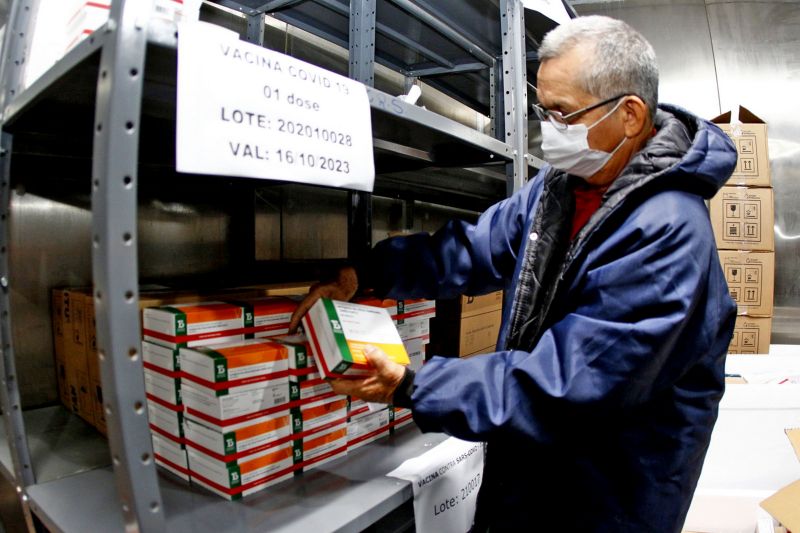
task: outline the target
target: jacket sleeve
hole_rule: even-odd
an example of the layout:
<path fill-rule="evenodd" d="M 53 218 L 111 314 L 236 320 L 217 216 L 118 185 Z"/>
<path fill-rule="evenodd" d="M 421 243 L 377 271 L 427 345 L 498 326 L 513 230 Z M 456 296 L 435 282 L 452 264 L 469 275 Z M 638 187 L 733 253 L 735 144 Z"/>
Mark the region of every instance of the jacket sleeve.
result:
<path fill-rule="evenodd" d="M 618 232 L 591 254 L 569 293 L 571 311 L 546 331 L 532 351 L 503 351 L 462 360 L 434 357 L 417 372 L 412 399 L 415 422 L 425 431 L 442 431 L 465 440 L 486 440 L 493 437 L 524 435 L 541 442 L 550 442 L 577 427 L 637 408 L 673 382 L 694 363 L 689 358 L 701 356 L 708 339 L 692 338 L 689 342 L 697 341 L 696 350 L 677 350 L 675 346 L 688 340 L 682 337 L 689 317 L 706 297 L 708 273 L 716 254 L 706 215 L 699 201 L 662 207 L 704 218 L 705 222 L 673 216 L 673 222 L 655 223 L 651 214 L 645 223 L 626 223 L 628 230 Z M 639 213 L 655 207 L 649 202 Z M 730 312 L 726 301 L 720 308 Z"/>
<path fill-rule="evenodd" d="M 481 215 L 475 225 L 460 221 L 451 221 L 433 235 L 423 233 L 387 239 L 377 244 L 364 264 L 357 266 L 360 286 L 374 289 L 378 295 L 393 298 L 449 298 L 464 294 L 478 294 L 502 289 L 514 271 L 517 255 L 529 212 L 536 199 L 537 191 L 541 190 L 540 174 L 517 193 L 493 206 Z"/>

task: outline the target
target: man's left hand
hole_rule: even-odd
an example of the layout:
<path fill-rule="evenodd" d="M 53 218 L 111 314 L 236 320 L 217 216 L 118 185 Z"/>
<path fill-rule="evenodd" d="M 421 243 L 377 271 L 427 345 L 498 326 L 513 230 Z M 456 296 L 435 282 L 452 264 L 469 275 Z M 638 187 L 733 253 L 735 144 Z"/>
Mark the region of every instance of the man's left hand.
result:
<path fill-rule="evenodd" d="M 329 381 L 333 389 L 337 394 L 353 396 L 368 402 L 391 403 L 394 392 L 402 381 L 405 373 L 405 367 L 393 361 L 381 350 L 375 347 L 370 346 L 365 349 L 365 354 L 369 364 L 373 367 L 373 373 L 366 378 L 352 379 L 336 379 Z"/>

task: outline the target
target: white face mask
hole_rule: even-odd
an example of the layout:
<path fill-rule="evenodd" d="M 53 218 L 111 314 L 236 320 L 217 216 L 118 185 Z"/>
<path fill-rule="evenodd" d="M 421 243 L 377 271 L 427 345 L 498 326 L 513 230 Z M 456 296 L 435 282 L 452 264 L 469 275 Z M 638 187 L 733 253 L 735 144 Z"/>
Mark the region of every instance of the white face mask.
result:
<path fill-rule="evenodd" d="M 602 169 L 616 152 L 626 141 L 626 136 L 610 153 L 605 151 L 590 149 L 588 142 L 588 134 L 589 130 L 604 120 L 621 106 L 622 99 L 608 113 L 588 127 L 583 124 L 568 125 L 565 130 L 559 130 L 549 121 L 541 121 L 543 159 L 556 168 L 576 176 L 587 179 Z"/>

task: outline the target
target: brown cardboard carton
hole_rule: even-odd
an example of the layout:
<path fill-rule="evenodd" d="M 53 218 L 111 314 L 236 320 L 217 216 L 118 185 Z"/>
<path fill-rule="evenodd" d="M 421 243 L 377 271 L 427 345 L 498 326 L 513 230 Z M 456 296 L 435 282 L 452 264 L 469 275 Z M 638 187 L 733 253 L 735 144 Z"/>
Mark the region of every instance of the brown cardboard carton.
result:
<path fill-rule="evenodd" d="M 731 111 L 712 119 L 731 139 L 736 145 L 738 156 L 737 166 L 727 184 L 734 185 L 765 187 L 770 186 L 770 174 L 767 127 L 766 123 L 747 109 L 739 106 L 739 123 L 731 124 Z"/>
<path fill-rule="evenodd" d="M 427 352 L 434 355 L 455 356 L 473 355 L 479 352 L 483 353 L 488 348 L 494 349 L 499 334 L 502 315 L 501 310 L 497 310 L 471 316 L 463 319 L 446 319 L 439 317 L 431 321 L 431 345 Z"/>
<path fill-rule="evenodd" d="M 737 311 L 739 315 L 760 316 L 772 316 L 773 310 L 774 277 L 775 267 L 774 252 L 726 251 L 722 249 L 719 253 L 720 260 L 731 295 L 738 307 Z"/>
<path fill-rule="evenodd" d="M 63 405 L 72 410 L 67 379 L 64 340 L 64 289 L 53 289 L 51 295 L 51 312 L 53 335 L 54 352 L 59 398 Z"/>
<path fill-rule="evenodd" d="M 768 354 L 771 334 L 771 317 L 753 317 L 742 315 L 737 317 L 732 339 L 729 348 L 728 353 L 733 354 Z"/>
<path fill-rule="evenodd" d="M 89 375 L 87 356 L 87 350 L 88 336 L 86 330 L 86 313 L 87 305 L 92 305 L 92 298 L 91 291 L 87 289 L 71 289 L 65 291 L 64 304 L 64 323 L 65 331 L 64 344 L 65 362 L 70 394 L 70 402 L 75 413 L 90 423 L 94 423 L 94 412 Z"/>
<path fill-rule="evenodd" d="M 783 488 L 778 491 L 773 495 L 761 502 L 761 506 L 785 527 L 788 531 L 800 531 L 800 492 L 800 479 Z M 799 460 L 800 460 L 800 428 L 786 429 L 787 436 Z"/>
<path fill-rule="evenodd" d="M 485 295 L 477 296 L 462 296 L 458 298 L 442 300 L 437 300 L 436 305 L 438 315 L 445 319 L 449 319 L 464 318 L 492 311 L 496 311 L 502 309 L 503 299 L 503 291 L 496 291 Z"/>
<path fill-rule="evenodd" d="M 710 215 L 718 249 L 743 250 L 774 251 L 774 217 L 773 190 L 769 188 L 750 188 L 725 186 L 710 201 Z"/>

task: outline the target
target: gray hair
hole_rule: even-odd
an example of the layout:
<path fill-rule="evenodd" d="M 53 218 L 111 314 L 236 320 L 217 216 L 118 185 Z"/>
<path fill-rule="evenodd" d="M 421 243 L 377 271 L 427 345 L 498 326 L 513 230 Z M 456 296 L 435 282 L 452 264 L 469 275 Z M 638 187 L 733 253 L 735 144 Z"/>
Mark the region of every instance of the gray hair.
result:
<path fill-rule="evenodd" d="M 546 34 L 538 51 L 539 61 L 556 58 L 567 52 L 577 45 L 594 45 L 593 57 L 586 57 L 584 61 L 585 69 L 581 70 L 578 80 L 580 86 L 588 93 L 601 99 L 611 98 L 619 94 L 628 93 L 638 95 L 648 107 L 651 118 L 654 118 L 658 100 L 658 68 L 655 53 L 649 42 L 638 32 L 622 21 L 603 16 L 595 15 L 575 18 L 559 26 Z"/>

